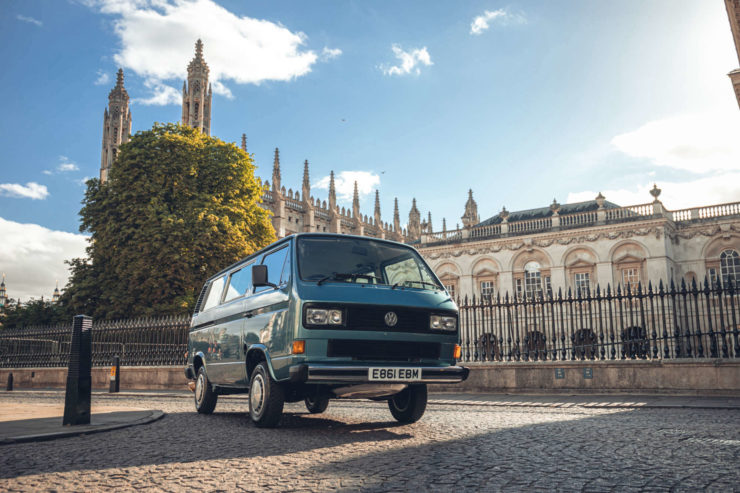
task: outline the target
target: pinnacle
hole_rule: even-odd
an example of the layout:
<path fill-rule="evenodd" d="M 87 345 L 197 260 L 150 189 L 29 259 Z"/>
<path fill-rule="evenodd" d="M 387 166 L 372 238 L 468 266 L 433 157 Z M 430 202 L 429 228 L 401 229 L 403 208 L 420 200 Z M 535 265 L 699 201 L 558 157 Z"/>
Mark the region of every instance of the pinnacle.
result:
<path fill-rule="evenodd" d="M 123 69 L 121 68 L 119 68 L 117 74 L 117 81 L 116 86 L 123 87 L 124 83 L 124 76 Z"/>
<path fill-rule="evenodd" d="M 195 46 L 196 50 L 195 54 L 196 58 L 202 60 L 203 58 L 203 44 L 201 39 L 199 38 L 197 41 Z"/>

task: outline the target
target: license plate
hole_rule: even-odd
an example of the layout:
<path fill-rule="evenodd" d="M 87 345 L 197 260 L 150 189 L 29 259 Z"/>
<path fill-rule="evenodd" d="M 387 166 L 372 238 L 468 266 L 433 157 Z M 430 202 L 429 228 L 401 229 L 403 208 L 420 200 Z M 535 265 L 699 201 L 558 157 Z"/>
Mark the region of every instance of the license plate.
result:
<path fill-rule="evenodd" d="M 370 368 L 368 372 L 368 379 L 371 381 L 410 381 L 421 380 L 422 376 L 422 372 L 420 368 Z"/>

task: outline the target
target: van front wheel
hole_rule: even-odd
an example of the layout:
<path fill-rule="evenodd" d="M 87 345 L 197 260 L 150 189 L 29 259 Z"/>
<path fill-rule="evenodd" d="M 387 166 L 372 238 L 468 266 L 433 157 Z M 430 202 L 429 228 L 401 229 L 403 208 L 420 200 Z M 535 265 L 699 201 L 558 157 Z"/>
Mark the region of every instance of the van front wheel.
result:
<path fill-rule="evenodd" d="M 198 413 L 203 414 L 210 414 L 214 411 L 217 401 L 218 395 L 214 392 L 206 374 L 205 367 L 201 366 L 199 369 L 196 379 L 194 392 L 195 406 Z"/>
<path fill-rule="evenodd" d="M 406 389 L 391 397 L 388 401 L 389 408 L 394 418 L 401 423 L 412 423 L 417 421 L 421 418 L 425 411 L 427 403 L 427 388 L 426 384 L 419 384 L 417 385 L 409 385 Z"/>
<path fill-rule="evenodd" d="M 250 417 L 257 427 L 274 427 L 278 425 L 282 415 L 284 403 L 284 395 L 283 388 L 271 378 L 270 374 L 265 362 L 260 362 L 254 369 L 250 380 L 249 397 L 249 409 Z"/>

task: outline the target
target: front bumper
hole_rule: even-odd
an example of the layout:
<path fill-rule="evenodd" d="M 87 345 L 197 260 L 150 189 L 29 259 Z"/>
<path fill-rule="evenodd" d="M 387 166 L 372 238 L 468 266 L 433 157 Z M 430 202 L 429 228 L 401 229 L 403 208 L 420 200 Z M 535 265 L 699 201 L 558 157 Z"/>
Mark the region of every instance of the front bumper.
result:
<path fill-rule="evenodd" d="M 290 367 L 290 380 L 294 382 L 317 383 L 370 383 L 368 376 L 370 368 L 378 366 L 343 366 L 321 365 L 302 364 Z M 465 367 L 455 366 L 447 367 L 420 367 L 422 371 L 421 380 L 416 380 L 412 382 L 390 380 L 386 383 L 423 383 L 427 384 L 442 383 L 458 383 L 466 380 L 469 374 L 469 369 Z M 381 383 L 376 380 L 371 383 Z"/>

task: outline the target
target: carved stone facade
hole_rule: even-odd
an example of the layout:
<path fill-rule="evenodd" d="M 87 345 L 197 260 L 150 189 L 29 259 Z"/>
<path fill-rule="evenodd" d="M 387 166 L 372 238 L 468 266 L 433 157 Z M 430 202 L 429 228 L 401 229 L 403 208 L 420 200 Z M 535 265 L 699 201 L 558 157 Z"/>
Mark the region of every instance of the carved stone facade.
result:
<path fill-rule="evenodd" d="M 740 61 L 740 0 L 725 0 L 726 7 L 730 24 L 734 42 L 739 61 Z M 740 67 L 730 72 L 728 75 L 730 77 L 739 106 L 740 106 Z"/>
<path fill-rule="evenodd" d="M 406 227 L 402 229 L 397 198 L 395 202 L 392 222 L 383 222 L 381 213 L 379 192 L 376 190 L 373 216 L 363 215 L 360 211 L 358 187 L 355 181 L 353 200 L 351 209 L 337 206 L 334 172 L 330 173 L 328 200 L 321 200 L 311 196 L 308 161 L 304 162 L 303 180 L 300 191 L 286 190 L 281 181 L 281 168 L 279 151 L 276 147 L 275 151 L 271 181 L 264 181 L 269 190 L 263 195 L 262 207 L 272 212 L 272 222 L 278 238 L 300 232 L 329 232 L 389 239 L 402 242 L 411 242 L 418 241 L 422 232 L 431 232 L 431 213 L 428 220 L 422 221 L 414 198 Z M 246 151 L 246 143 L 244 135 L 242 147 Z"/>
<path fill-rule="evenodd" d="M 132 118 L 129 103 L 129 97 L 124 85 L 123 69 L 118 69 L 116 86 L 110 91 L 108 107 L 104 111 L 102 147 L 100 177 L 101 182 L 107 181 L 109 171 L 118 153 L 119 146 L 128 141 L 131 133 Z"/>
<path fill-rule="evenodd" d="M 551 207 L 510 213 L 504 209 L 502 213 L 474 226 L 451 231 L 423 234 L 417 247 L 449 290 L 457 296 L 520 294 L 539 295 L 549 289 L 575 292 L 579 290 L 631 285 L 634 290 L 638 283 L 681 280 L 702 282 L 706 276 L 710 281 L 736 279 L 740 274 L 740 203 L 736 203 L 673 211 L 668 211 L 658 199 L 660 191 L 656 186 L 652 191 L 653 203 L 624 207 L 607 202 L 601 194 L 593 201 L 561 206 L 555 202 Z M 471 207 L 466 204 L 466 215 Z"/>

